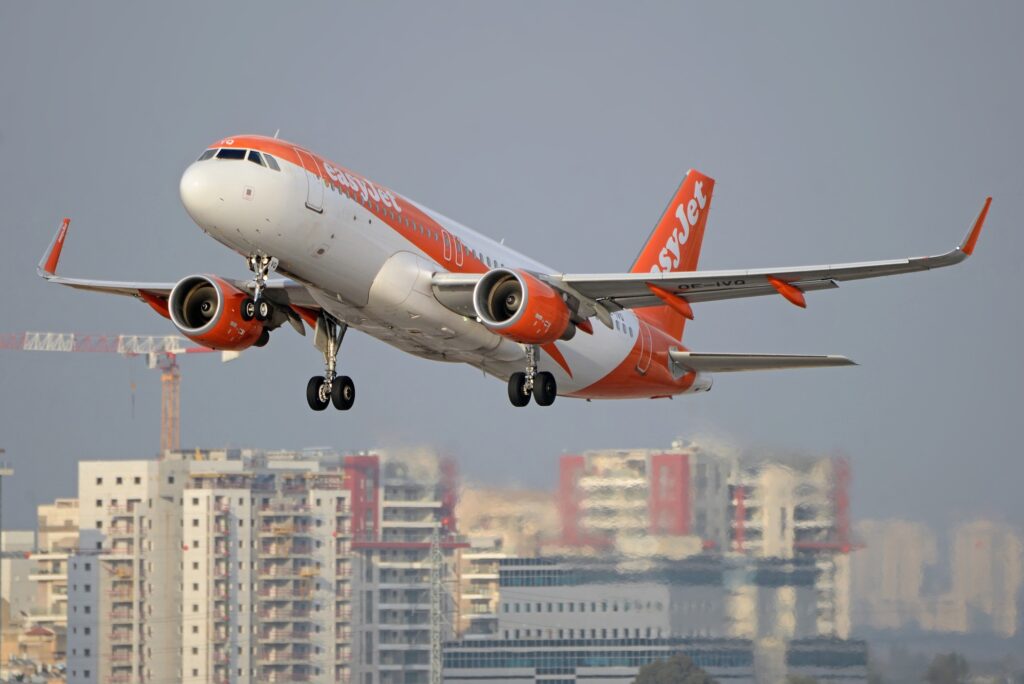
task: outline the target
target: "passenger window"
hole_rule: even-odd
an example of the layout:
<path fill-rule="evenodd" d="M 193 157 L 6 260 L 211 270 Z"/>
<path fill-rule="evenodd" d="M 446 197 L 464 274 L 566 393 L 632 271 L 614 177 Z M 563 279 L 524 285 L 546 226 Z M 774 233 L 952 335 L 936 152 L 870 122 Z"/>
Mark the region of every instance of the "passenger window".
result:
<path fill-rule="evenodd" d="M 218 159 L 241 160 L 245 158 L 246 150 L 242 149 L 224 148 L 219 150 L 217 157 Z"/>
<path fill-rule="evenodd" d="M 197 161 L 201 161 L 209 159 L 215 155 L 218 149 L 206 149 L 202 154 Z"/>
<path fill-rule="evenodd" d="M 255 163 L 260 165 L 264 165 L 262 158 L 259 152 L 255 150 L 250 150 L 248 154 L 248 160 Z"/>
<path fill-rule="evenodd" d="M 280 168 L 275 158 L 268 154 L 264 154 L 263 156 L 268 167 L 276 171 L 280 171 Z"/>

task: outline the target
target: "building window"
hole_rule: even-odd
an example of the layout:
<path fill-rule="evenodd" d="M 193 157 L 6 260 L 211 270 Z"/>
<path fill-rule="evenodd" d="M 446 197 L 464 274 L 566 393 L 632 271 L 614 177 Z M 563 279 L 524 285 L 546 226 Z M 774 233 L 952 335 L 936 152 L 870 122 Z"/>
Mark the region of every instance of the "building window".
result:
<path fill-rule="evenodd" d="M 97 499 L 96 502 L 96 507 L 102 507 L 103 504 L 102 499 Z"/>
<path fill-rule="evenodd" d="M 117 478 L 116 476 L 115 484 L 119 485 L 123 484 L 123 478 L 119 476 Z"/>
<path fill-rule="evenodd" d="M 103 483 L 103 478 L 101 477 L 97 477 L 96 480 L 96 485 L 102 485 Z"/>
<path fill-rule="evenodd" d="M 138 485 L 141 484 L 141 477 L 137 476 L 133 478 L 133 480 L 134 484 Z"/>

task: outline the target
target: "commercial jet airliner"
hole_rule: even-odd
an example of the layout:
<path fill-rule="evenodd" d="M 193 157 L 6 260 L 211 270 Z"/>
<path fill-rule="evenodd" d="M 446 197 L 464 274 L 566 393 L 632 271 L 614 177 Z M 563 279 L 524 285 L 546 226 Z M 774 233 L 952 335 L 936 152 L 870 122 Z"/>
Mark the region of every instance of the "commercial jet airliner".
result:
<path fill-rule="evenodd" d="M 689 170 L 628 272 L 607 274 L 568 274 L 546 266 L 307 149 L 276 138 L 246 135 L 222 139 L 208 148 L 183 172 L 180 197 L 190 217 L 210 237 L 242 255 L 253 275 L 249 280 L 215 275 L 188 275 L 176 283 L 101 281 L 60 276 L 55 273 L 70 221 L 65 218 L 39 266 L 39 274 L 50 281 L 77 288 L 136 297 L 170 320 L 180 332 L 204 347 L 237 351 L 267 344 L 271 332 L 287 323 L 302 335 L 310 325 L 314 345 L 323 355 L 325 371 L 307 382 L 307 402 L 313 410 L 352 408 L 356 391 L 350 376 L 337 374 L 337 355 L 350 326 L 414 355 L 434 360 L 466 363 L 507 382 L 511 404 L 551 406 L 557 395 L 589 399 L 658 398 L 710 390 L 714 372 L 853 365 L 847 357 L 696 352 L 681 344 L 685 322 L 693 318 L 693 305 L 734 298 L 776 294 L 803 308 L 807 292 L 834 288 L 843 281 L 920 271 L 959 263 L 972 253 L 992 199 L 988 197 L 966 238 L 957 248 L 939 256 L 809 267 L 696 271 L 715 180 Z"/>

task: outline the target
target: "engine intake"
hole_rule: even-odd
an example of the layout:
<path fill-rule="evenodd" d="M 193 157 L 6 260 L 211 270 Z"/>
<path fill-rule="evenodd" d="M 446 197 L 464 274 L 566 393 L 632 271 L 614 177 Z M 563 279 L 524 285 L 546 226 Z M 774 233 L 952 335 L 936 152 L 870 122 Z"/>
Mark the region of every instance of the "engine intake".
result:
<path fill-rule="evenodd" d="M 473 303 L 476 314 L 486 327 L 496 333 L 523 344 L 546 344 L 559 339 L 570 339 L 576 330 L 571 321 L 571 314 L 560 294 L 555 289 L 526 272 L 506 269 L 494 269 L 482 276 L 474 289 Z"/>
<path fill-rule="evenodd" d="M 208 347 L 221 350 L 240 351 L 248 348 L 257 342 L 264 329 L 263 323 L 257 320 L 244 321 L 241 314 L 242 301 L 249 295 L 214 275 L 194 275 L 184 278 L 175 285 L 168 300 L 168 310 L 172 321 L 179 331 L 191 340 Z"/>

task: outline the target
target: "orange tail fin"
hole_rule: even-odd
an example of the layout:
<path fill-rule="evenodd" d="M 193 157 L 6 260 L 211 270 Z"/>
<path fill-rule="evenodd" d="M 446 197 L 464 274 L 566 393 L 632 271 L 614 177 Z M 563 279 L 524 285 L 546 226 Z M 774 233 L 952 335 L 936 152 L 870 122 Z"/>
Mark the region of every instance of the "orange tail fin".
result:
<path fill-rule="evenodd" d="M 692 271 L 696 270 L 714 186 L 714 180 L 694 170 L 689 170 L 630 270 L 633 273 L 655 273 Z M 681 314 L 667 305 L 638 309 L 637 313 L 649 323 L 663 329 L 677 339 L 681 339 L 685 320 Z"/>

